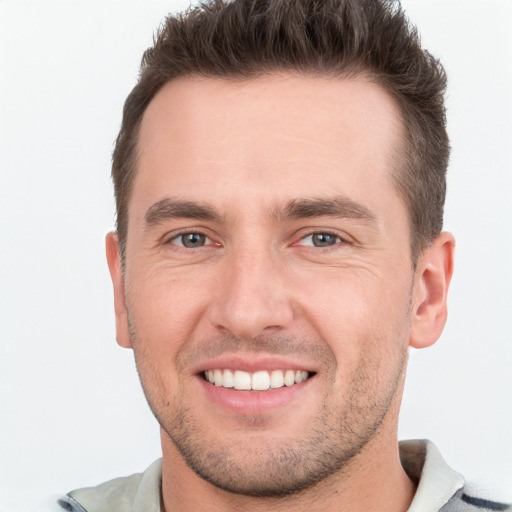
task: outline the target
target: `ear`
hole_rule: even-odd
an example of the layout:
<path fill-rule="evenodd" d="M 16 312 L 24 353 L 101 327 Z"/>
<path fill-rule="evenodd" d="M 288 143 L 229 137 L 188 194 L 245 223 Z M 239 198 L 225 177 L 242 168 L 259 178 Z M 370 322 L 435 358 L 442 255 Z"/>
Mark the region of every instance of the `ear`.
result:
<path fill-rule="evenodd" d="M 415 275 L 415 280 L 413 292 L 413 302 L 410 346 L 417 348 L 424 348 L 432 345 L 438 340 L 444 328 L 447 317 L 447 294 L 453 271 L 453 265 L 455 241 L 451 233 L 443 232 L 432 244 L 424 250 L 419 260 Z"/>
<path fill-rule="evenodd" d="M 126 348 L 131 348 L 131 344 L 129 332 L 128 314 L 126 309 L 124 279 L 121 264 L 119 249 L 119 241 L 116 232 L 109 232 L 106 237 L 106 256 L 113 285 L 115 314 L 116 322 L 116 337 L 119 345 Z"/>

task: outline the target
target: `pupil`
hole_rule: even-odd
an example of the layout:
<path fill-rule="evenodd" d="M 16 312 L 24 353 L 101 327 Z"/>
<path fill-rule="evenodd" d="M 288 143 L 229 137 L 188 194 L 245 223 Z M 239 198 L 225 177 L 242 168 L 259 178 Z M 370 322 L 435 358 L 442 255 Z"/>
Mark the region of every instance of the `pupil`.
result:
<path fill-rule="evenodd" d="M 333 235 L 324 233 L 319 233 L 321 234 L 314 234 L 313 237 L 313 244 L 318 247 L 321 247 L 330 246 L 334 244 L 337 238 Z"/>
<path fill-rule="evenodd" d="M 190 233 L 182 236 L 183 244 L 183 245 L 188 248 L 193 248 L 198 247 L 204 245 L 205 239 L 205 235 L 203 235 L 199 233 Z"/>

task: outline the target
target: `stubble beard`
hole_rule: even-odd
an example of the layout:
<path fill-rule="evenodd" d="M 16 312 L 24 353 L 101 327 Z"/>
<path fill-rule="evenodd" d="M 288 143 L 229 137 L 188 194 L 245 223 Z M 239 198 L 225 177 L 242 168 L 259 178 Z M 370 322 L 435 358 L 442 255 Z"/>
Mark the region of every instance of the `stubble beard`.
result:
<path fill-rule="evenodd" d="M 266 439 L 248 434 L 245 442 L 232 443 L 228 438 L 219 443 L 210 443 L 201 426 L 184 406 L 180 407 L 173 418 L 160 418 L 159 422 L 189 467 L 200 477 L 218 488 L 231 493 L 257 497 L 277 498 L 300 493 L 317 485 L 335 474 L 340 475 L 350 468 L 351 463 L 378 433 L 398 390 L 396 387 L 381 404 L 350 403 L 340 416 L 324 407 L 311 422 L 311 426 L 306 429 L 302 439 L 293 441 L 272 438 L 270 432 Z"/>
<path fill-rule="evenodd" d="M 392 404 L 400 398 L 407 359 L 407 347 L 401 342 L 393 370 L 388 376 L 385 392 L 375 389 L 375 373 L 380 362 L 374 358 L 363 358 L 354 372 L 350 386 L 344 390 L 345 403 L 342 407 L 332 408 L 325 403 L 305 428 L 301 440 L 296 440 L 273 437 L 271 431 L 262 436 L 265 418 L 246 419 L 247 436 L 240 436 L 238 441 L 234 442 L 221 433 L 214 439 L 194 410 L 188 406 L 181 384 L 177 394 L 181 399 L 170 409 L 168 400 L 146 376 L 154 374 L 144 354 L 135 350 L 137 367 L 143 388 L 150 407 L 165 433 L 179 452 L 188 466 L 200 477 L 218 488 L 231 493 L 257 497 L 281 497 L 299 493 L 316 485 L 333 475 L 343 473 L 377 434 Z M 135 330 L 131 325 L 133 347 L 137 346 Z M 292 347 L 301 344 L 297 340 L 287 340 Z M 290 417 L 290 422 L 297 421 Z"/>

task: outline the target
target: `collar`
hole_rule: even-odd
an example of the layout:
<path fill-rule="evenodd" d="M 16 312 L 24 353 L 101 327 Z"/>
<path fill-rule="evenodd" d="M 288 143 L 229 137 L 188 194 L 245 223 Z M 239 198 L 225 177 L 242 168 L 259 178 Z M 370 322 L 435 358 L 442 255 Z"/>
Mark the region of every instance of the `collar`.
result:
<path fill-rule="evenodd" d="M 399 447 L 402 466 L 411 479 L 419 481 L 417 491 L 407 512 L 438 512 L 464 484 L 464 478 L 448 466 L 433 443 L 426 440 L 401 441 Z M 144 473 L 113 480 L 97 487 L 73 491 L 67 496 L 86 507 L 74 509 L 92 511 L 109 509 L 118 512 L 160 512 L 160 495 L 162 471 L 161 458 L 152 464 Z"/>
<path fill-rule="evenodd" d="M 407 512 L 436 512 L 442 508 L 464 484 L 464 478 L 449 467 L 434 444 L 427 440 L 411 440 L 399 442 L 401 464 L 411 479 L 419 481 L 416 494 Z"/>

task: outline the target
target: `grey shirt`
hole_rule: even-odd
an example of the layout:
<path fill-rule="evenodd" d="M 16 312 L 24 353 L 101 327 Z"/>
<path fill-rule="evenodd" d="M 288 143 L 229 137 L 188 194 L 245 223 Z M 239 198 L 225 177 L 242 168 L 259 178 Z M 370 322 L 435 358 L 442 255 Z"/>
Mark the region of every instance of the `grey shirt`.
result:
<path fill-rule="evenodd" d="M 400 441 L 400 457 L 404 469 L 411 478 L 418 481 L 417 491 L 407 512 L 463 512 L 512 511 L 511 506 L 476 497 L 467 490 L 463 477 L 448 466 L 433 443 L 425 440 Z M 161 512 L 160 504 L 161 488 L 161 459 L 152 464 L 145 472 L 108 481 L 98 486 L 73 491 L 59 501 L 60 509 L 72 512 Z"/>

